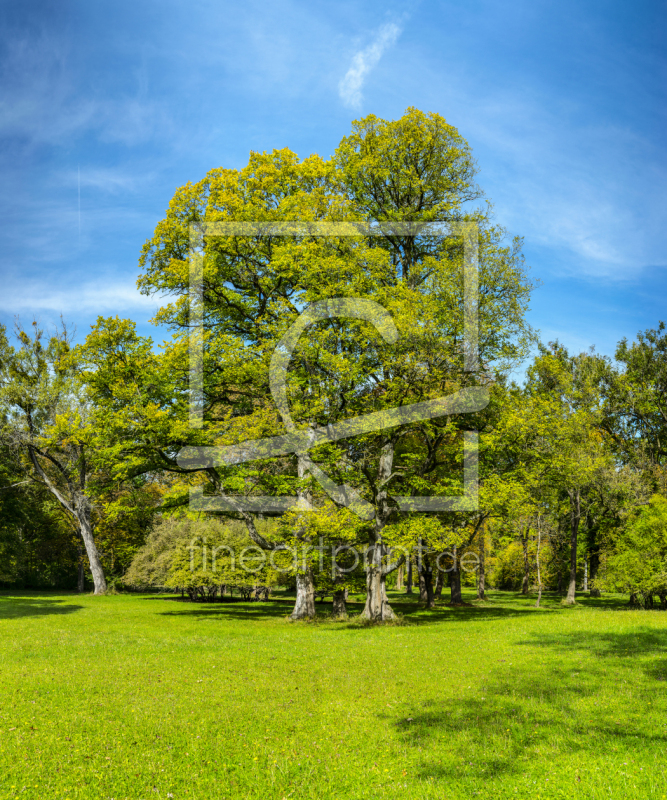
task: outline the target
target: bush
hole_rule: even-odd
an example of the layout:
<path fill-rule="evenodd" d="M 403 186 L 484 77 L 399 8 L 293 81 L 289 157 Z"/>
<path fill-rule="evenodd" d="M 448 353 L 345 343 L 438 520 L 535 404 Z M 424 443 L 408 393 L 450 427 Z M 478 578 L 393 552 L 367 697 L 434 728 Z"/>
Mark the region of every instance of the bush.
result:
<path fill-rule="evenodd" d="M 279 573 L 270 566 L 267 554 L 253 544 L 244 525 L 238 521 L 207 518 L 197 520 L 181 517 L 161 520 L 152 531 L 145 544 L 136 555 L 124 578 L 126 584 L 136 589 L 153 590 L 167 588 L 185 591 L 193 599 L 213 599 L 219 594 L 237 591 L 246 599 L 268 598 L 271 586 L 279 579 Z M 265 521 L 259 524 L 265 535 L 273 524 Z"/>
<path fill-rule="evenodd" d="M 643 507 L 623 531 L 618 534 L 609 553 L 603 561 L 601 572 L 596 581 L 596 586 L 603 589 L 628 593 L 642 607 L 650 606 L 654 595 L 659 595 L 664 605 L 667 601 L 667 498 L 655 495 L 647 506 Z"/>

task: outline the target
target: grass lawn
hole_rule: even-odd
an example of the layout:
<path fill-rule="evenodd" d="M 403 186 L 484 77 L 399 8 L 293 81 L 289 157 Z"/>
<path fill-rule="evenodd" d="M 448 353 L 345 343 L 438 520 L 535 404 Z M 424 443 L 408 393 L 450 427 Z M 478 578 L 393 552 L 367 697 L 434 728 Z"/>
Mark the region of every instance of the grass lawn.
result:
<path fill-rule="evenodd" d="M 626 610 L 621 599 L 584 599 L 573 609 L 560 607 L 560 598 L 547 596 L 544 608 L 510 593 L 493 593 L 485 606 L 419 612 L 401 596 L 393 596 L 394 607 L 405 614 L 405 625 L 367 628 L 344 622 L 290 623 L 285 618 L 293 603 L 287 598 L 261 603 L 197 604 L 156 596 L 92 596 L 5 592 L 0 595 L 0 800 L 7 798 L 223 799 L 230 798 L 349 800 L 356 798 L 582 798 L 666 798 L 667 688 L 667 612 Z"/>

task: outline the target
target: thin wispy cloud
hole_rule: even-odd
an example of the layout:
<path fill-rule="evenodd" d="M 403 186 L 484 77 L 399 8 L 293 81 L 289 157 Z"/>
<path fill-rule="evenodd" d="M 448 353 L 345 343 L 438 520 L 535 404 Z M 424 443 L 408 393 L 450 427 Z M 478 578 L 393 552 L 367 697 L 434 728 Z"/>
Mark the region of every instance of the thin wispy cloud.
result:
<path fill-rule="evenodd" d="M 100 314 L 133 313 L 144 311 L 148 313 L 155 311 L 159 303 L 155 299 L 141 295 L 134 284 L 134 279 L 124 281 L 110 280 L 93 282 L 58 289 L 54 284 L 46 284 L 27 286 L 9 286 L 0 299 L 0 311 L 9 314 L 51 312 L 68 315 L 85 313 Z"/>
<path fill-rule="evenodd" d="M 339 84 L 339 95 L 346 107 L 355 108 L 360 107 L 362 100 L 362 89 L 367 76 L 373 68 L 377 65 L 385 50 L 394 44 L 402 31 L 401 27 L 393 22 L 384 25 L 379 29 L 373 42 L 367 47 L 354 55 L 349 69 Z"/>

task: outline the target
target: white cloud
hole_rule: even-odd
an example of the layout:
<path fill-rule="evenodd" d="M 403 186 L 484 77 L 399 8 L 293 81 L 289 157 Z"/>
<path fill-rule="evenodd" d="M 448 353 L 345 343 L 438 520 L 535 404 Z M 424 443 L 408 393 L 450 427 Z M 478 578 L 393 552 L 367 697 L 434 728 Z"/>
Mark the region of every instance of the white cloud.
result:
<path fill-rule="evenodd" d="M 158 306 L 158 299 L 141 295 L 132 281 L 101 281 L 61 288 L 34 282 L 31 286 L 19 286 L 11 287 L 4 291 L 0 303 L 0 311 L 10 314 L 36 314 L 44 311 L 67 315 L 72 312 L 99 314 L 118 314 L 122 316 L 132 311 L 139 310 L 154 312 Z"/>
<path fill-rule="evenodd" d="M 353 57 L 351 65 L 346 74 L 339 84 L 339 95 L 344 104 L 351 108 L 358 108 L 362 101 L 362 89 L 368 73 L 376 66 L 386 49 L 395 43 L 402 29 L 394 23 L 384 24 L 379 30 L 373 42 L 366 48 L 356 53 Z"/>

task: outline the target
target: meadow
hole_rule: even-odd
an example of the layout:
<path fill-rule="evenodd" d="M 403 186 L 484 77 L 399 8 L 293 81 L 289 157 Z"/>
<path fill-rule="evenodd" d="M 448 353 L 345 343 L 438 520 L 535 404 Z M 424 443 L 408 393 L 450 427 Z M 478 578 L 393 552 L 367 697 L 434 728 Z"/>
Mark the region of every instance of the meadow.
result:
<path fill-rule="evenodd" d="M 17 591 L 0 593 L 0 798 L 147 800 L 151 798 L 301 800 L 352 800 L 358 798 L 503 798 L 625 798 L 667 798 L 664 752 L 667 741 L 667 612 L 630 610 L 622 597 L 580 598 L 574 608 L 561 607 L 561 598 L 547 594 L 538 610 L 532 598 L 492 591 L 489 603 L 425 611 L 396 593 L 391 602 L 404 617 L 400 625 L 371 626 L 329 620 L 325 603 L 316 622 L 292 623 L 285 619 L 294 600 L 279 595 L 266 603 L 193 603 L 168 596 L 55 594 Z"/>

